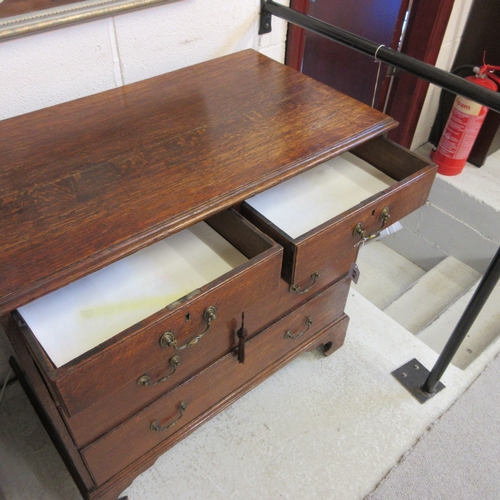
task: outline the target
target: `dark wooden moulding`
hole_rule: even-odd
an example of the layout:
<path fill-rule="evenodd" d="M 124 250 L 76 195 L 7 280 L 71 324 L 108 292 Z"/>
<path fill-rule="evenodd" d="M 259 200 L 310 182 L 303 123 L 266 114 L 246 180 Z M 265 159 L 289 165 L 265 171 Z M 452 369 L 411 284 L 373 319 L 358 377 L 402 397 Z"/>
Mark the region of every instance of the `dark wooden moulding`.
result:
<path fill-rule="evenodd" d="M 436 170 L 425 161 L 379 137 L 397 124 L 391 118 L 255 52 L 248 50 L 116 89 L 0 122 L 2 166 L 0 173 L 0 318 L 16 353 L 11 363 L 85 499 L 115 499 L 134 479 L 168 449 L 300 353 L 319 347 L 328 356 L 343 344 L 348 322 L 344 309 L 350 282 L 347 274 L 359 251 L 353 228 L 360 221 L 368 232 L 376 230 L 378 211 L 389 204 L 392 222 L 424 204 Z M 56 367 L 16 309 L 203 219 L 247 257 L 248 262 L 140 322 L 61 367 Z M 244 200 L 350 149 L 397 181 L 395 185 L 294 241 L 247 207 Z M 202 327 L 203 310 L 216 304 L 218 318 L 207 337 L 183 353 L 182 367 L 163 385 L 141 388 L 136 382 L 143 373 L 154 379 L 161 377 L 175 351 L 159 347 L 159 339 L 166 329 L 176 329 L 181 343 Z M 306 282 L 317 266 L 322 278 L 306 293 L 295 293 L 289 285 Z M 243 311 L 247 333 L 244 364 L 237 361 L 238 336 Z M 162 427 L 182 415 L 177 424 L 161 434 L 151 428 L 155 420 Z M 185 317 L 198 319 L 186 326 Z"/>

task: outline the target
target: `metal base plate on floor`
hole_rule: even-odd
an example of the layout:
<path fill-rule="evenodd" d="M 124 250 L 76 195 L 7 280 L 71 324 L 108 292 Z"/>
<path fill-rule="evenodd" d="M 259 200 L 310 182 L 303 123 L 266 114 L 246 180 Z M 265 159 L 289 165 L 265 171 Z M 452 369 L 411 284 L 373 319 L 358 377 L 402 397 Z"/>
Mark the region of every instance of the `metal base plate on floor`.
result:
<path fill-rule="evenodd" d="M 440 382 L 438 383 L 435 390 L 432 394 L 424 392 L 422 388 L 430 372 L 416 359 L 413 359 L 401 367 L 392 372 L 392 374 L 416 399 L 422 404 L 446 387 Z"/>

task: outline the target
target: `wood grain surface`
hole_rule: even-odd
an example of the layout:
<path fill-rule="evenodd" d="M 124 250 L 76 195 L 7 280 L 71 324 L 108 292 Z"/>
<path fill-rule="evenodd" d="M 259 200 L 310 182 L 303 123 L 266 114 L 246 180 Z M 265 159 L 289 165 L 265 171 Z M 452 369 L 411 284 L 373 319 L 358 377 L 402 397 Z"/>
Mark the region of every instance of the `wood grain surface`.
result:
<path fill-rule="evenodd" d="M 0 149 L 2 156 L 0 175 L 0 313 L 11 310 L 223 209 L 382 133 L 396 125 L 392 119 L 252 50 L 248 50 L 126 86 L 10 119 L 0 122 Z"/>

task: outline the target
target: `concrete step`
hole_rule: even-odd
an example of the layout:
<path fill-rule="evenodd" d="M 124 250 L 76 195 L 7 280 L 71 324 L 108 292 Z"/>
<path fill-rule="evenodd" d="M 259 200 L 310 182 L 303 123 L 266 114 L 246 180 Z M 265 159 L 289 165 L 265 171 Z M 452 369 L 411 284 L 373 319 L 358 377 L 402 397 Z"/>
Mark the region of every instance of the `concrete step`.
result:
<path fill-rule="evenodd" d="M 419 333 L 468 290 L 480 279 L 481 275 L 476 271 L 453 257 L 447 257 L 424 275 L 410 288 L 385 308 L 384 312 L 415 335 Z"/>
<path fill-rule="evenodd" d="M 376 306 L 381 309 L 385 308 L 426 273 L 425 271 L 378 240 L 363 246 L 360 250 L 358 260 L 358 266 L 360 270 L 360 278 L 354 289 Z"/>
<path fill-rule="evenodd" d="M 493 291 L 453 359 L 452 364 L 464 370 L 500 335 L 500 282 Z M 439 354 L 448 340 L 479 284 L 477 283 L 463 295 L 434 321 L 418 334 L 417 337 Z"/>

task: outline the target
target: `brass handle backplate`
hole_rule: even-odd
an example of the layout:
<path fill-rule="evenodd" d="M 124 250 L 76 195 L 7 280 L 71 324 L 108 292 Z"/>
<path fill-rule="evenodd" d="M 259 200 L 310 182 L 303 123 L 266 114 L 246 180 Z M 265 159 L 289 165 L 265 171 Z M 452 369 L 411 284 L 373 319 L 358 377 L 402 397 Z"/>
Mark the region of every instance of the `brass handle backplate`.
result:
<path fill-rule="evenodd" d="M 353 231 L 353 236 L 362 238 L 356 245 L 357 246 L 361 244 L 374 239 L 378 237 L 385 226 L 390 217 L 389 207 L 385 207 L 380 214 L 379 219 L 381 221 L 381 225 L 378 230 L 374 233 L 367 236 L 366 231 L 363 227 L 362 223 L 357 223 Z"/>
<path fill-rule="evenodd" d="M 310 284 L 307 288 L 303 289 L 299 286 L 295 284 L 291 285 L 290 290 L 290 292 L 295 292 L 293 293 L 302 294 L 307 293 L 313 286 L 316 282 L 319 277 L 320 277 L 320 273 L 319 272 L 315 272 L 311 274 L 311 280 L 312 280 Z"/>
<path fill-rule="evenodd" d="M 297 339 L 304 335 L 309 329 L 310 327 L 313 323 L 312 317 L 307 317 L 305 321 L 306 326 L 305 330 L 295 335 L 289 330 L 285 333 L 284 337 L 290 339 Z"/>
<path fill-rule="evenodd" d="M 154 386 L 164 382 L 170 378 L 176 371 L 177 368 L 180 363 L 181 359 L 179 355 L 174 355 L 170 360 L 170 364 L 173 369 L 168 375 L 162 377 L 153 383 L 148 375 L 142 375 L 137 381 L 138 386 Z"/>
<path fill-rule="evenodd" d="M 178 408 L 179 410 L 180 415 L 173 421 L 169 424 L 165 426 L 162 427 L 157 420 L 151 423 L 150 430 L 158 432 L 162 432 L 174 426 L 182 417 L 187 407 L 187 403 L 185 402 L 181 402 Z"/>
<path fill-rule="evenodd" d="M 189 340 L 187 343 L 180 347 L 178 347 L 175 337 L 174 333 L 170 331 L 166 332 L 161 336 L 160 341 L 160 346 L 163 348 L 167 348 L 172 347 L 177 350 L 181 350 L 194 345 L 198 343 L 205 334 L 210 330 L 212 322 L 216 320 L 216 310 L 215 306 L 210 306 L 204 311 L 203 316 L 206 326 L 203 332 Z"/>

